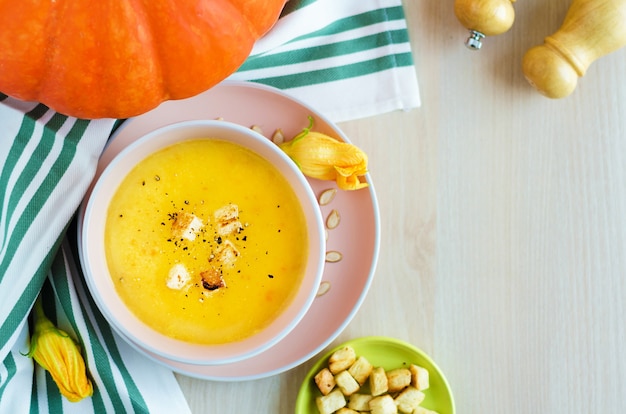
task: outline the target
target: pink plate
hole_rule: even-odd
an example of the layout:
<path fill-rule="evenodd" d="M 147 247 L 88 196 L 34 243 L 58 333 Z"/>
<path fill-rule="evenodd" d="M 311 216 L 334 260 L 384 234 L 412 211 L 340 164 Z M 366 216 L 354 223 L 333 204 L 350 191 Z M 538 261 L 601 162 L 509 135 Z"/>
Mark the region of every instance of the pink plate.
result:
<path fill-rule="evenodd" d="M 341 252 L 344 258 L 336 263 L 327 263 L 322 283 L 328 282 L 329 290 L 315 299 L 313 304 L 298 326 L 284 339 L 258 356 L 239 362 L 223 365 L 193 365 L 163 359 L 129 341 L 141 353 L 179 373 L 197 378 L 224 381 L 238 381 L 262 378 L 277 374 L 300 365 L 321 351 L 337 337 L 352 319 L 365 298 L 373 277 L 378 257 L 380 225 L 378 206 L 370 175 L 366 177 L 370 185 L 367 189 L 352 191 L 339 191 L 331 203 L 321 207 L 324 218 L 334 209 L 340 213 L 341 221 L 339 226 L 329 231 L 327 249 Z M 310 107 L 277 89 L 253 83 L 226 81 L 191 99 L 166 102 L 150 112 L 126 121 L 110 141 L 99 161 L 96 178 L 117 153 L 130 143 L 148 132 L 165 125 L 186 120 L 219 118 L 248 127 L 258 126 L 268 138 L 279 127 L 289 139 L 308 126 L 308 115 L 314 118 L 313 129 L 348 141 L 344 134 L 330 121 Z M 332 182 L 308 179 L 317 196 L 326 189 L 336 187 Z"/>

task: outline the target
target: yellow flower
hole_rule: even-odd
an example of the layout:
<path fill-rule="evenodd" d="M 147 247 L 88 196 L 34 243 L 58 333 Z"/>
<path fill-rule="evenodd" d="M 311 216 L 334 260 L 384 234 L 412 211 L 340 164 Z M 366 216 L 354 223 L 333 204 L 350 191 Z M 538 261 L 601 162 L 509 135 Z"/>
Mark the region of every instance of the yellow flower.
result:
<path fill-rule="evenodd" d="M 367 182 L 361 181 L 359 177 L 366 175 L 368 159 L 366 154 L 356 146 L 336 139 L 327 135 L 318 132 L 310 131 L 311 125 L 293 139 L 280 145 L 281 149 L 296 163 L 305 176 L 323 180 L 334 180 L 342 190 L 357 190 L 368 186 Z"/>
<path fill-rule="evenodd" d="M 52 322 L 45 316 L 40 298 L 35 302 L 34 311 L 34 330 L 28 355 L 32 358 L 51 374 L 61 393 L 71 402 L 76 402 L 93 395 L 93 386 L 86 373 L 86 367 L 78 346 L 68 334 L 54 326 Z"/>

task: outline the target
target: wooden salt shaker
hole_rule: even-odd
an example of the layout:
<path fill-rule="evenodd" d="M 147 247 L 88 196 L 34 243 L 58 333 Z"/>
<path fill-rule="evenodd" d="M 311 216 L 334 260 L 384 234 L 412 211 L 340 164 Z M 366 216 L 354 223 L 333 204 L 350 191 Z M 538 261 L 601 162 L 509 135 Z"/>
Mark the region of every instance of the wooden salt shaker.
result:
<path fill-rule="evenodd" d="M 545 38 L 543 45 L 536 46 L 527 51 L 523 59 L 522 68 L 526 79 L 541 93 L 550 98 L 562 98 L 572 93 L 576 87 L 578 78 L 583 76 L 590 65 L 597 59 L 621 48 L 626 45 L 626 0 L 574 0 L 559 30 L 553 34 Z"/>
<path fill-rule="evenodd" d="M 515 14 L 512 4 L 516 0 L 456 0 L 454 7 L 455 14 L 460 22 L 470 31 L 470 35 L 464 44 L 469 48 L 476 51 L 482 47 L 482 39 L 486 36 L 492 36 L 501 34 L 509 30 L 514 22 Z"/>

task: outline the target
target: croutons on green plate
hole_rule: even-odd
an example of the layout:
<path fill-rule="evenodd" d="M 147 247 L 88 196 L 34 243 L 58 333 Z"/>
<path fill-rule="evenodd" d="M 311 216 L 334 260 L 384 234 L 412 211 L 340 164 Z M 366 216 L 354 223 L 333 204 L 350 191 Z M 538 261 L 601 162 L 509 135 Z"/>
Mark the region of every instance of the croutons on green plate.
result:
<path fill-rule="evenodd" d="M 427 354 L 410 344 L 394 338 L 375 336 L 354 339 L 331 349 L 314 364 L 302 383 L 296 402 L 295 414 L 351 414 L 362 412 L 373 414 L 456 414 L 452 392 L 441 370 Z M 321 410 L 318 405 L 323 403 L 326 403 Z M 371 393 L 373 388 L 376 394 Z"/>

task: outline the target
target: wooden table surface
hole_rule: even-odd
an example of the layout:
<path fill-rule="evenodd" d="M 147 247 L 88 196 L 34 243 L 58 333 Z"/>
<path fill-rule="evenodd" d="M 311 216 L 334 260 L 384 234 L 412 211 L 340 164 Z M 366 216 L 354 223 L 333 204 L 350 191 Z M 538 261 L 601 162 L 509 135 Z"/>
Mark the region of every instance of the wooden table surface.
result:
<path fill-rule="evenodd" d="M 346 134 L 370 155 L 370 168 L 380 205 L 382 243 L 375 279 L 359 313 L 332 344 L 367 335 L 386 335 L 408 341 L 430 354 L 445 373 L 454 393 L 458 413 L 626 413 L 624 386 L 626 379 L 626 257 L 626 48 L 594 61 L 572 96 L 554 101 L 539 95 L 524 79 L 520 65 L 525 51 L 559 28 L 570 4 L 570 0 L 526 0 L 515 3 L 516 21 L 510 32 L 486 39 L 481 51 L 470 51 L 463 45 L 467 32 L 454 17 L 453 1 L 407 0 L 405 4 L 423 106 L 408 112 L 397 112 L 339 124 Z M 293 414 L 297 391 L 312 361 L 282 374 L 261 380 L 229 383 L 199 380 L 177 375 L 193 413 Z"/>

